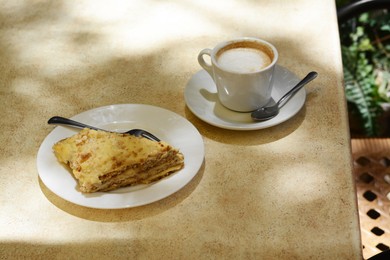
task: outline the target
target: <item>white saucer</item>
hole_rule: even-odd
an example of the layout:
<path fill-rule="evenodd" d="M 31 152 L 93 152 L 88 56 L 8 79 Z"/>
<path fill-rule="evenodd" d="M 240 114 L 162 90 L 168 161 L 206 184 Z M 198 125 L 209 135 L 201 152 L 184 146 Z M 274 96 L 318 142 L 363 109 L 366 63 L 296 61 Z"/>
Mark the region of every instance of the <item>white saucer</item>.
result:
<path fill-rule="evenodd" d="M 202 120 L 214 126 L 227 129 L 236 130 L 254 130 L 266 128 L 274 126 L 286 121 L 298 113 L 305 103 L 306 96 L 306 92 L 304 88 L 297 92 L 282 108 L 277 116 L 267 121 L 259 122 L 254 122 L 251 118 L 250 113 L 246 113 L 236 112 L 228 109 L 221 104 L 218 99 L 215 84 L 207 72 L 202 70 L 192 76 L 186 86 L 184 95 L 186 104 L 192 113 Z M 300 81 L 297 76 L 287 69 L 280 66 L 275 66 L 274 84 L 271 96 L 276 102 L 280 98 Z"/>
<path fill-rule="evenodd" d="M 76 133 L 80 130 L 59 126 L 54 129 L 45 139 L 41 145 L 37 157 L 37 165 L 40 178 L 46 187 L 63 199 L 82 206 L 105 209 L 113 209 L 134 207 L 151 203 L 164 198 L 183 188 L 198 172 L 203 162 L 204 156 L 204 146 L 202 137 L 195 127 L 186 119 L 173 112 L 157 107 L 139 104 L 121 104 L 102 107 L 86 111 L 71 118 L 75 120 L 104 129 L 115 131 L 124 131 L 135 128 L 145 129 L 180 150 L 184 154 L 185 165 L 183 169 L 157 182 L 147 185 L 138 185 L 107 192 L 100 192 L 85 194 L 77 190 L 77 183 L 68 169 L 58 162 L 52 150 L 53 144 Z"/>

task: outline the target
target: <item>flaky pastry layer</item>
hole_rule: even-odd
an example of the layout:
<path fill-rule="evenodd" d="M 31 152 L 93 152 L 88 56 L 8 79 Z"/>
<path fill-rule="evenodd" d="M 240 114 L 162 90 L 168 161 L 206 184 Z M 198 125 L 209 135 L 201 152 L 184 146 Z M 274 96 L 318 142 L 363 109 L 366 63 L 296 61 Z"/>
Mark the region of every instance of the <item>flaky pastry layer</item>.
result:
<path fill-rule="evenodd" d="M 88 193 L 99 191 L 107 191 L 126 186 L 153 182 L 165 177 L 183 168 L 184 166 L 184 158 L 182 153 L 165 142 L 161 141 L 157 142 L 141 137 L 136 137 L 131 135 L 92 130 L 87 128 L 74 135 L 58 142 L 53 147 L 54 153 L 59 161 L 69 166 L 74 176 L 78 182 L 80 191 Z"/>

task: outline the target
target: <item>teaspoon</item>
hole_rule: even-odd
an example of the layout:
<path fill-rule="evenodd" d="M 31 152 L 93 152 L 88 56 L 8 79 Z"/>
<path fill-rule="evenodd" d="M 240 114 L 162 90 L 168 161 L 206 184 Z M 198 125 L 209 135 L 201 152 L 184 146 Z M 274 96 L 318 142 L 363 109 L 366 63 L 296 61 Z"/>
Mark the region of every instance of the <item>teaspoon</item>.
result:
<path fill-rule="evenodd" d="M 277 102 L 273 105 L 260 108 L 256 110 L 251 113 L 251 116 L 254 121 L 265 121 L 270 119 L 278 115 L 279 111 L 283 106 L 286 102 L 285 101 L 292 96 L 308 83 L 317 77 L 318 73 L 313 71 L 312 71 L 295 86 L 290 90 Z"/>

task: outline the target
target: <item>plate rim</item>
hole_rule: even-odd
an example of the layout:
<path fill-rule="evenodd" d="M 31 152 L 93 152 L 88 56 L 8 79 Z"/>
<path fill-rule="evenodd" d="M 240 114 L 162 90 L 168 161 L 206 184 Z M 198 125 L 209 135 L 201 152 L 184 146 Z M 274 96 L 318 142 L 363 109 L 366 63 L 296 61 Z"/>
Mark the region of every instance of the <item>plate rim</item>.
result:
<path fill-rule="evenodd" d="M 174 146 L 183 152 L 185 160 L 185 167 L 178 172 L 153 184 L 133 187 L 140 187 L 140 192 L 137 190 L 131 190 L 120 193 L 114 191 L 110 192 L 99 192 L 88 194 L 86 198 L 80 200 L 81 197 L 86 195 L 77 190 L 72 187 L 66 192 L 70 193 L 64 196 L 64 192 L 58 191 L 51 181 L 43 172 L 48 169 L 57 168 L 64 168 L 59 176 L 62 176 L 61 180 L 57 180 L 57 184 L 62 180 L 65 173 L 63 171 L 67 171 L 66 179 L 69 181 L 69 175 L 74 181 L 74 186 L 78 185 L 71 172 L 58 162 L 52 150 L 52 146 L 54 142 L 76 133 L 78 130 L 71 129 L 67 127 L 58 126 L 49 132 L 42 142 L 38 150 L 37 157 L 37 163 L 38 175 L 43 184 L 52 192 L 63 199 L 74 204 L 90 208 L 105 209 L 115 209 L 130 208 L 150 204 L 170 196 L 185 187 L 198 173 L 204 161 L 204 153 L 205 151 L 203 138 L 195 126 L 188 120 L 184 117 L 174 112 L 164 108 L 147 104 L 115 104 L 90 109 L 77 114 L 71 117 L 73 119 L 89 115 L 96 112 L 100 113 L 109 109 L 119 109 L 130 110 L 139 109 L 147 111 L 158 111 L 159 115 L 163 114 L 167 118 L 174 119 L 171 124 L 178 124 L 183 130 L 177 129 L 173 132 L 184 132 L 192 138 L 178 138 L 177 142 L 181 142 L 181 147 Z M 142 194 L 148 191 L 152 192 L 157 190 L 159 192 L 153 199 L 153 195 L 143 200 L 142 199 L 135 202 L 123 202 L 107 203 L 107 199 L 113 198 L 126 199 L 126 195 L 131 198 L 138 193 Z M 171 129 L 167 129 L 173 125 L 168 124 L 164 126 L 169 133 Z M 177 175 L 180 171 L 189 175 Z M 165 187 L 171 189 L 160 191 Z M 99 197 L 101 201 L 103 205 L 99 205 Z M 87 199 L 91 199 L 89 204 Z M 47 155 L 51 157 L 46 159 Z M 193 154 L 195 150 L 197 154 Z"/>

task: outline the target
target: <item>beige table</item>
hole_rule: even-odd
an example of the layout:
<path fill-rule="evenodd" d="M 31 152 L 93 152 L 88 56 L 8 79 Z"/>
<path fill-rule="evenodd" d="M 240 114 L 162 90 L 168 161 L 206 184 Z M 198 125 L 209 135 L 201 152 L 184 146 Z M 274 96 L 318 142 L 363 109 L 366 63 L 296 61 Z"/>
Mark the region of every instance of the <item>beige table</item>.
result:
<path fill-rule="evenodd" d="M 90 1 L 0 1 L 0 99 L 1 103 L 0 172 L 0 258 L 20 258 L 155 259 L 219 259 L 224 258 L 273 259 L 361 259 L 360 236 L 354 187 L 351 171 L 351 156 L 342 81 L 342 68 L 334 1 L 299 0 L 295 1 L 203 1 L 197 0 L 171 1 Z M 81 207 L 60 198 L 43 185 L 38 176 L 36 157 L 39 146 L 53 128 L 45 123 L 53 114 L 70 117 L 92 108 L 121 103 L 149 104 L 170 110 L 188 119 L 200 132 L 204 140 L 205 160 L 195 178 L 183 189 L 163 200 L 142 207 L 113 210 L 104 210 Z M 319 77 L 307 87 L 307 100 L 302 110 L 290 120 L 272 128 L 245 132 L 219 129 L 201 121 L 186 107 L 183 96 L 185 86 L 193 74 L 201 69 L 195 58 L 202 48 L 214 46 L 217 42 L 240 36 L 261 37 L 274 43 L 280 52 L 279 64 L 301 77 L 311 70 L 318 71 Z"/>

